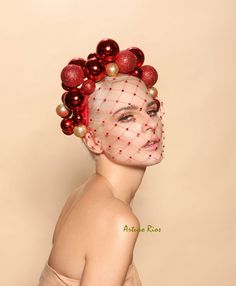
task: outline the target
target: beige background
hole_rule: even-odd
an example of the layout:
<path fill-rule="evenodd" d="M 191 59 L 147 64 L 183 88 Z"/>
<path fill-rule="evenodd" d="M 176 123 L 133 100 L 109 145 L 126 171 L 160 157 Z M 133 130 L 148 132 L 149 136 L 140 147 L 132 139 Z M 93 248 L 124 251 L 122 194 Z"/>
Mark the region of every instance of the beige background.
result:
<path fill-rule="evenodd" d="M 135 45 L 143 50 L 146 56 L 145 63 L 155 66 L 159 73 L 157 87 L 165 108 L 165 157 L 161 164 L 149 168 L 134 201 L 134 209 L 143 226 L 151 224 L 162 228 L 160 233 L 141 233 L 137 242 L 134 259 L 144 286 L 209 286 L 236 285 L 235 261 L 236 255 L 235 196 L 235 140 L 236 122 L 235 118 L 236 32 L 236 2 L 232 0 L 166 1 L 82 1 L 37 0 L 31 1 L 6 1 L 1 9 L 0 25 L 1 33 L 1 171 L 1 247 L 1 267 L 0 284 L 10 286 L 35 286 L 50 250 L 53 229 L 59 213 L 69 192 L 83 182 L 93 171 L 93 162 L 77 137 L 63 135 L 60 130 L 60 119 L 54 112 L 63 91 L 60 85 L 60 72 L 70 59 L 76 56 L 85 57 L 94 50 L 101 39 L 109 37 L 117 41 L 122 50 Z"/>

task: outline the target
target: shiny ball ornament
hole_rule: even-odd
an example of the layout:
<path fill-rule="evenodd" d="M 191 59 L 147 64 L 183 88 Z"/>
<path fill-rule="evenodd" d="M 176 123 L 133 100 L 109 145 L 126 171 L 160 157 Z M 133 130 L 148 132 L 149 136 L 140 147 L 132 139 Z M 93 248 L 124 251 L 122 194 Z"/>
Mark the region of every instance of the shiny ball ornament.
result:
<path fill-rule="evenodd" d="M 68 118 L 64 118 L 61 122 L 61 128 L 64 134 L 68 135 L 72 135 L 73 133 L 74 124 L 72 119 Z"/>
<path fill-rule="evenodd" d="M 71 90 L 69 89 L 71 88 L 63 84 L 63 81 L 62 84 L 61 84 L 63 89 L 67 91 Z"/>
<path fill-rule="evenodd" d="M 137 57 L 131 52 L 127 50 L 124 50 L 119 52 L 117 57 L 115 61 L 119 68 L 119 72 L 122 73 L 129 73 L 132 71 L 133 71 L 137 64 Z"/>
<path fill-rule="evenodd" d="M 65 98 L 68 93 L 69 92 L 64 92 L 62 95 L 61 99 L 64 105 L 65 105 Z"/>
<path fill-rule="evenodd" d="M 160 102 L 156 97 L 154 100 L 157 104 L 157 111 L 161 110 L 160 109 Z"/>
<path fill-rule="evenodd" d="M 74 111 L 76 112 L 73 112 L 73 114 L 71 118 L 72 119 L 75 126 L 80 125 L 82 123 L 83 119 L 82 115 L 78 112 Z"/>
<path fill-rule="evenodd" d="M 143 71 L 142 76 L 142 78 L 141 78 L 144 82 L 146 84 L 147 88 L 151 88 L 157 81 L 158 77 L 158 74 L 155 68 L 149 65 L 145 65 L 141 67 L 142 71 Z"/>
<path fill-rule="evenodd" d="M 141 79 L 142 78 L 142 74 L 143 72 L 141 68 L 137 66 L 136 68 L 135 66 L 135 68 L 130 74 L 137 77 Z"/>
<path fill-rule="evenodd" d="M 95 82 L 89 79 L 87 80 L 85 80 L 82 85 L 81 88 L 81 93 L 86 94 L 90 94 L 94 92 L 96 87 L 96 86 Z"/>
<path fill-rule="evenodd" d="M 143 65 L 145 58 L 144 53 L 139 48 L 135 47 L 131 47 L 126 50 L 128 50 L 132 52 L 137 58 L 137 66 L 140 67 Z"/>
<path fill-rule="evenodd" d="M 86 74 L 89 80 L 90 79 L 94 81 L 97 82 L 103 79 L 106 75 L 105 67 L 104 66 L 100 61 L 95 58 L 91 58 L 86 62 L 85 67 Z"/>
<path fill-rule="evenodd" d="M 152 87 L 151 87 L 149 91 L 149 95 L 153 96 L 152 97 L 152 98 L 156 98 L 158 95 L 158 91 L 154 86 Z"/>
<path fill-rule="evenodd" d="M 62 88 L 67 91 L 70 91 L 77 90 L 77 87 L 69 87 L 63 84 L 63 81 L 62 84 Z"/>
<path fill-rule="evenodd" d="M 81 138 L 84 137 L 87 132 L 87 129 L 85 125 L 77 125 L 79 126 L 75 126 L 73 130 L 73 131 L 76 136 Z"/>
<path fill-rule="evenodd" d="M 85 66 L 86 60 L 82 59 L 84 58 L 77 57 L 75 58 L 74 58 L 67 64 L 69 65 L 70 64 L 74 64 L 82 67 L 83 68 Z"/>
<path fill-rule="evenodd" d="M 64 98 L 65 104 L 66 107 L 72 110 L 79 108 L 79 107 L 83 101 L 84 97 L 80 92 L 78 89 L 77 91 L 75 91 L 67 92 Z"/>
<path fill-rule="evenodd" d="M 87 60 L 90 59 L 94 58 L 100 61 L 101 61 L 100 55 L 97 53 L 91 53 L 87 56 Z"/>
<path fill-rule="evenodd" d="M 119 52 L 119 47 L 117 43 L 113 40 L 108 38 L 106 38 L 102 40 L 98 43 L 96 50 L 98 54 L 99 54 L 101 58 L 104 63 L 114 62 Z"/>
<path fill-rule="evenodd" d="M 110 63 L 108 64 L 107 64 L 105 68 L 106 70 L 106 74 L 111 77 L 113 77 L 117 76 L 118 72 L 119 72 L 119 68 L 117 64 L 115 63 Z"/>
<path fill-rule="evenodd" d="M 56 113 L 61 117 L 63 117 L 61 118 L 67 117 L 71 115 L 71 111 L 68 110 L 63 103 L 62 103 L 58 105 L 56 109 Z"/>
<path fill-rule="evenodd" d="M 68 87 L 75 87 L 81 84 L 84 80 L 84 73 L 82 67 L 74 64 L 70 64 L 63 68 L 63 69 L 61 73 L 61 79 L 64 85 Z"/>

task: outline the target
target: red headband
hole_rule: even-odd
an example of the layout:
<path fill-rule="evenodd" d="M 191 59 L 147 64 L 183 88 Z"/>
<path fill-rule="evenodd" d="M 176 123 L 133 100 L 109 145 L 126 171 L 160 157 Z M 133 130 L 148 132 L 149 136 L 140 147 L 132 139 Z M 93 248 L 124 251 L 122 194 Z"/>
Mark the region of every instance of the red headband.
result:
<path fill-rule="evenodd" d="M 105 76 L 116 77 L 120 73 L 129 74 L 137 77 L 141 79 L 149 90 L 149 94 L 155 99 L 158 95 L 158 91 L 153 85 L 157 82 L 158 74 L 155 68 L 149 65 L 143 65 L 145 57 L 143 52 L 138 47 L 131 47 L 125 50 L 120 51 L 117 43 L 111 39 L 105 38 L 98 43 L 95 53 L 90 53 L 87 58 L 87 61 L 78 57 L 71 60 L 63 69 L 61 72 L 62 87 L 67 91 L 62 96 L 62 103 L 57 106 L 56 111 L 59 116 L 63 118 L 61 122 L 61 128 L 64 134 L 69 135 L 74 134 L 79 137 L 83 137 L 87 133 L 88 119 L 88 96 L 96 90 L 96 82 L 103 80 Z"/>

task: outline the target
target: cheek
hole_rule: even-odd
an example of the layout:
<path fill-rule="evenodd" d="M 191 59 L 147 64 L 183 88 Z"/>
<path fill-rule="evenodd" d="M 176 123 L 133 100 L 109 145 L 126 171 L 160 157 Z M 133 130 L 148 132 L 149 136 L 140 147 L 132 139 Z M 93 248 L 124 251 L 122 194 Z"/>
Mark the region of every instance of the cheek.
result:
<path fill-rule="evenodd" d="M 116 126 L 114 126 L 104 125 L 104 128 L 101 128 L 103 134 L 99 136 L 101 139 L 103 150 L 109 153 L 130 154 L 137 150 L 142 146 L 143 146 L 146 141 L 146 140 L 142 134 L 142 131 L 141 124 L 134 122 L 126 124 L 120 124 Z"/>

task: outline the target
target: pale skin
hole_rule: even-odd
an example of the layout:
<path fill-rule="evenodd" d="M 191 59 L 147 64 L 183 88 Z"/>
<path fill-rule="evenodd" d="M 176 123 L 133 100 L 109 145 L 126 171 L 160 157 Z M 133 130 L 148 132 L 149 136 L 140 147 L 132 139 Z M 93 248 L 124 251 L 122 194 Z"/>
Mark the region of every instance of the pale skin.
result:
<path fill-rule="evenodd" d="M 60 215 L 54 231 L 53 240 L 53 246 L 47 263 L 59 273 L 71 278 L 80 280 L 80 286 L 126 286 L 125 279 L 130 265 L 133 261 L 133 252 L 138 236 L 138 232 L 124 232 L 123 229 L 125 225 L 133 226 L 138 229 L 141 226 L 139 220 L 132 210 L 131 204 L 140 185 L 147 166 L 144 163 L 138 166 L 126 163 L 125 166 L 110 159 L 103 147 L 101 133 L 99 138 L 92 133 L 88 132 L 83 140 L 84 143 L 88 149 L 96 155 L 96 172 L 92 177 L 81 186 L 70 194 Z M 148 138 L 153 134 L 160 134 L 160 119 L 156 116 L 147 121 L 143 119 L 150 116 L 144 115 L 137 118 L 135 127 L 136 129 L 140 127 L 142 138 Z M 162 151 L 155 149 L 152 164 L 159 163 L 161 159 L 158 154 Z M 143 114 L 150 114 L 150 108 L 143 110 Z M 147 102 L 147 105 L 151 101 L 151 97 Z M 136 146 L 140 143 L 136 140 Z M 108 106 L 113 103 L 107 102 Z M 143 93 L 142 97 L 147 96 Z"/>

